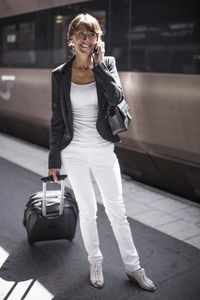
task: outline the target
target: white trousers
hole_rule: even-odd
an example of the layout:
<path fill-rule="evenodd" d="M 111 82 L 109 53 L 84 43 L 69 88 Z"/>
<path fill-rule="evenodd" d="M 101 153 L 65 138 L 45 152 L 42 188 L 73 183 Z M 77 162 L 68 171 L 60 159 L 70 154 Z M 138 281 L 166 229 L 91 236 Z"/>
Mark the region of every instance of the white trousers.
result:
<path fill-rule="evenodd" d="M 103 257 L 99 247 L 99 237 L 97 227 L 97 203 L 91 177 L 91 171 L 100 190 L 105 210 L 111 224 L 116 240 L 117 240 L 121 256 L 125 266 L 125 269 L 129 271 L 134 271 L 140 268 L 139 257 L 133 241 L 129 223 L 127 219 L 122 193 L 122 189 L 121 174 L 118 160 L 114 151 L 114 143 L 108 143 L 107 145 L 99 146 L 94 148 L 90 147 L 85 148 L 71 144 L 61 151 L 61 157 L 63 170 L 67 174 L 77 201 L 79 209 L 80 227 L 84 245 L 88 254 L 88 259 L 90 263 L 95 263 L 102 262 Z"/>

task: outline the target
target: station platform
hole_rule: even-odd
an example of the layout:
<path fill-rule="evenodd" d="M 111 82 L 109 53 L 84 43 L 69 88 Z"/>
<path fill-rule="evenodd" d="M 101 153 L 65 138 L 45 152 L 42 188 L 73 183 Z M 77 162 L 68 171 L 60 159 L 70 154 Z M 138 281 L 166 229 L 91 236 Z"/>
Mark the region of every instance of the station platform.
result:
<path fill-rule="evenodd" d="M 38 242 L 31 246 L 28 243 L 25 229 L 22 224 L 24 206 L 29 196 L 37 191 L 41 190 L 40 176 L 47 176 L 47 166 L 48 150 L 0 133 L 0 186 L 1 190 L 0 197 L 0 300 L 36 299 L 77 300 L 91 299 L 120 300 L 138 299 L 142 300 L 151 299 L 165 300 L 200 299 L 199 273 L 200 269 L 200 206 L 190 201 L 134 181 L 126 175 L 122 175 L 123 185 L 123 193 L 128 217 L 134 240 L 140 256 L 141 265 L 146 269 L 148 275 L 155 283 L 158 289 L 154 293 L 141 290 L 138 286 L 129 281 L 125 274 L 123 265 L 115 239 L 101 201 L 100 193 L 94 179 L 93 182 L 98 203 L 98 224 L 101 250 L 104 256 L 103 266 L 105 283 L 102 289 L 96 289 L 89 284 L 89 265 L 80 232 L 79 222 L 74 240 L 72 242 L 64 240 L 47 242 Z M 56 190 L 59 184 L 54 184 Z M 66 185 L 70 187 L 68 180 Z"/>

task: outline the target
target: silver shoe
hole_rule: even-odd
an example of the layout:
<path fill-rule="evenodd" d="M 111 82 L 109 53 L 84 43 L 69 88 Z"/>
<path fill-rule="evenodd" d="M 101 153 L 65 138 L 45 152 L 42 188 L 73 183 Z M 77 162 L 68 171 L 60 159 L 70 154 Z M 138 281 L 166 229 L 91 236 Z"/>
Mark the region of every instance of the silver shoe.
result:
<path fill-rule="evenodd" d="M 127 275 L 130 281 L 133 281 L 138 283 L 140 287 L 146 290 L 153 291 L 157 290 L 153 282 L 147 277 L 144 269 L 142 267 L 141 269 L 131 272 L 126 272 Z"/>
<path fill-rule="evenodd" d="M 96 264 L 90 264 L 90 282 L 93 286 L 97 288 L 101 288 L 103 286 L 104 282 L 103 274 L 102 269 L 102 263 L 98 263 Z"/>

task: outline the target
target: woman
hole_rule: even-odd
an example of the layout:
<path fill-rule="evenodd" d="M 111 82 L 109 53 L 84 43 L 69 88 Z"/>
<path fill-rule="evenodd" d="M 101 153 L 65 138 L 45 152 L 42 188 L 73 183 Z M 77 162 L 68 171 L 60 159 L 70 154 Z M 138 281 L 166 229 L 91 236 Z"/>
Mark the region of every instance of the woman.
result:
<path fill-rule="evenodd" d="M 144 270 L 140 266 L 138 254 L 132 239 L 130 228 L 125 212 L 122 190 L 121 175 L 118 160 L 114 152 L 114 143 L 120 141 L 119 136 L 114 136 L 105 117 L 108 104 L 117 105 L 123 100 L 123 93 L 116 67 L 114 57 L 104 57 L 104 43 L 101 39 L 102 32 L 98 21 L 92 16 L 88 14 L 80 14 L 71 21 L 68 31 L 68 39 L 74 51 L 74 55 L 71 60 L 52 71 L 52 114 L 50 136 L 49 173 L 57 182 L 57 176 L 60 172 L 61 164 L 71 184 L 79 207 L 80 215 L 80 225 L 83 241 L 87 252 L 90 265 L 90 281 L 93 286 L 101 288 L 104 282 L 102 267 L 103 257 L 99 247 L 99 239 L 96 220 L 97 205 L 90 175 L 91 170 L 99 187 L 105 208 L 119 246 L 126 273 L 130 280 L 136 281 L 143 289 L 154 291 L 155 287 L 153 283 L 146 275 Z"/>

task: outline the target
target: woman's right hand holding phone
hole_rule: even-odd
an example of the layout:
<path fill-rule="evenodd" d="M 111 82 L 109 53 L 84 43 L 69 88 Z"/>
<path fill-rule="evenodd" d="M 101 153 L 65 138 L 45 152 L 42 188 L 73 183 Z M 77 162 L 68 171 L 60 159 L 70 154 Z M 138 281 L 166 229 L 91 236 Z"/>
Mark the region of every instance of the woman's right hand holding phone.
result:
<path fill-rule="evenodd" d="M 103 59 L 105 51 L 105 43 L 103 41 L 99 40 L 99 42 L 98 40 L 94 48 L 93 55 L 95 63 L 96 64 L 97 64 L 103 61 Z"/>

